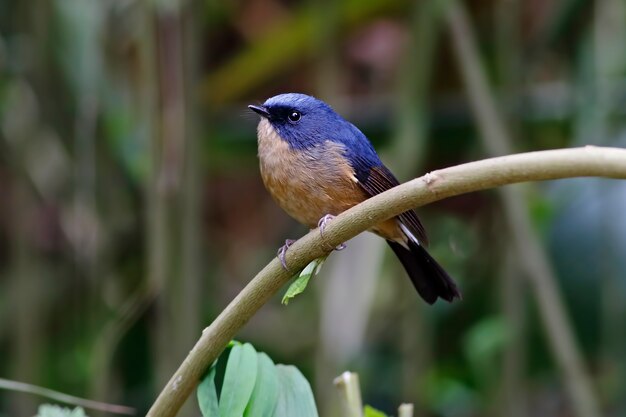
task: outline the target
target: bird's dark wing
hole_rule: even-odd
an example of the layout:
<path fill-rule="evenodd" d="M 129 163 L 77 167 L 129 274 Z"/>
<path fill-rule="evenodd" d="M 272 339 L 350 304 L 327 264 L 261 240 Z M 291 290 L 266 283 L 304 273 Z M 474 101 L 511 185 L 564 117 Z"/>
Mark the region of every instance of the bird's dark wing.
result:
<path fill-rule="evenodd" d="M 371 197 L 399 185 L 398 181 L 388 168 L 382 165 L 366 168 L 363 163 L 360 164 L 357 162 L 358 167 L 355 167 L 355 174 L 360 185 Z M 428 240 L 424 226 L 421 223 L 415 211 L 411 210 L 398 215 L 398 217 L 401 223 L 405 225 L 423 245 L 428 245 Z"/>

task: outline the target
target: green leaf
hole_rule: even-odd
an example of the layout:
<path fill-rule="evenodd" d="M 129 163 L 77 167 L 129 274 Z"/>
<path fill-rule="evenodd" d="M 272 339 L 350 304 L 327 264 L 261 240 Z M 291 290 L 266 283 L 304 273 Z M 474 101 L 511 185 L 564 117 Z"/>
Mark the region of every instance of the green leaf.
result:
<path fill-rule="evenodd" d="M 378 410 L 368 405 L 367 404 L 364 408 L 364 417 L 387 417 L 387 415 L 381 411 Z"/>
<path fill-rule="evenodd" d="M 209 372 L 199 385 L 197 391 L 198 404 L 203 417 L 219 417 L 219 413 L 217 393 L 215 383 L 216 366 L 212 366 Z"/>
<path fill-rule="evenodd" d="M 249 401 L 256 381 L 258 367 L 257 355 L 255 350 L 251 344 L 247 343 L 242 345 L 235 345 L 231 350 L 226 367 L 224 380 L 219 401 L 219 417 L 241 417 L 243 414 Z"/>
<path fill-rule="evenodd" d="M 282 299 L 282 304 L 287 305 L 291 299 L 300 294 L 305 290 L 311 277 L 317 275 L 328 256 L 328 255 L 316 259 L 312 261 L 301 271 L 299 275 L 289 287 Z"/>
<path fill-rule="evenodd" d="M 476 415 L 481 406 L 481 397 L 479 392 L 469 386 L 466 382 L 447 373 L 450 371 L 435 370 L 430 374 L 428 374 L 424 386 L 425 388 L 424 393 L 426 401 L 433 410 L 436 415 L 465 415 L 468 410 L 474 415 Z"/>
<path fill-rule="evenodd" d="M 278 401 L 279 391 L 279 384 L 278 375 L 274 364 L 267 354 L 263 353 L 258 353 L 258 368 L 256 382 L 249 402 L 243 417 L 272 417 Z"/>
<path fill-rule="evenodd" d="M 308 382 L 296 367 L 284 365 L 276 365 L 276 370 L 278 374 L 279 384 L 279 395 L 274 417 L 318 417 L 317 411 L 311 388 Z"/>
<path fill-rule="evenodd" d="M 57 405 L 45 404 L 41 404 L 38 409 L 38 413 L 36 417 L 87 417 L 82 407 L 77 407 L 73 409 L 67 408 L 63 408 Z"/>

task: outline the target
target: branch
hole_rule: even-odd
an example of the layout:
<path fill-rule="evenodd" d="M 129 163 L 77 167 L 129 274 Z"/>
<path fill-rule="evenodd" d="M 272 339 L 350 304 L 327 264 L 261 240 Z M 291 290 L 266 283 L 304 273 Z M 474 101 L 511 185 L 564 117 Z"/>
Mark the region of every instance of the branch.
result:
<path fill-rule="evenodd" d="M 195 387 L 208 367 L 218 356 L 227 344 L 257 311 L 298 271 L 310 261 L 328 253 L 329 248 L 333 248 L 380 222 L 410 209 L 452 196 L 520 182 L 550 180 L 572 177 L 586 177 L 590 176 L 626 179 L 626 149 L 597 147 L 580 148 L 532 152 L 482 160 L 435 171 L 410 181 L 369 199 L 339 215 L 327 225 L 323 236 L 316 230 L 309 233 L 292 245 L 287 253 L 287 264 L 291 272 L 283 270 L 278 259 L 272 260 L 237 296 L 204 332 L 194 347 L 160 394 L 148 413 L 148 417 L 169 417 L 174 416 Z"/>

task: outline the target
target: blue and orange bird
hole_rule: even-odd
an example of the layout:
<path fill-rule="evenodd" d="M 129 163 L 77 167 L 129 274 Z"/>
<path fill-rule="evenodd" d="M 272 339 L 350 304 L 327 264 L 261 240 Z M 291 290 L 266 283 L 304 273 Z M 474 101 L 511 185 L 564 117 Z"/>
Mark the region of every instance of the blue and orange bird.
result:
<path fill-rule="evenodd" d="M 311 228 L 319 227 L 322 231 L 327 221 L 333 217 L 373 196 L 398 185 L 398 180 L 382 162 L 370 142 L 359 129 L 336 113 L 329 105 L 320 100 L 304 94 L 289 93 L 274 96 L 261 105 L 251 105 L 248 107 L 262 117 L 257 129 L 261 177 L 267 189 L 280 207 L 296 220 Z M 430 305 L 440 298 L 449 302 L 462 297 L 456 285 L 444 270 L 428 253 L 424 247 L 427 242 L 426 232 L 416 213 L 412 210 L 374 226 L 370 231 L 384 238 L 402 263 L 419 295 Z M 285 269 L 285 253 L 292 241 L 288 240 L 278 254 Z"/>

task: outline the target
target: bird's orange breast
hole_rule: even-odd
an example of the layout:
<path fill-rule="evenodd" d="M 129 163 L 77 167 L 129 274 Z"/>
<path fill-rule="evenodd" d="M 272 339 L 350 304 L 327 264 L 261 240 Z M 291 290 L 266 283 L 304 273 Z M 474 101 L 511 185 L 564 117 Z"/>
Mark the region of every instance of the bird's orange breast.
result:
<path fill-rule="evenodd" d="M 304 150 L 292 149 L 286 141 L 282 140 L 276 131 L 266 119 L 262 119 L 258 126 L 258 145 L 261 176 L 266 187 L 279 206 L 295 219 L 311 228 L 315 228 L 320 218 L 327 214 L 336 215 L 367 199 L 368 195 L 359 185 L 354 170 L 344 157 L 344 146 L 335 142 L 327 141 Z M 371 231 L 391 240 L 404 240 L 405 236 L 401 232 L 396 219 L 391 219 L 375 226 Z"/>
<path fill-rule="evenodd" d="M 359 187 L 353 170 L 343 156 L 343 145 L 328 141 L 307 149 L 300 150 L 291 148 L 288 143 L 281 139 L 275 130 L 267 120 L 261 120 L 258 127 L 260 169 L 262 178 L 267 189 L 280 206 L 290 215 L 300 222 L 312 228 L 316 226 L 319 219 L 327 214 L 336 215 L 367 199 L 365 192 Z"/>

